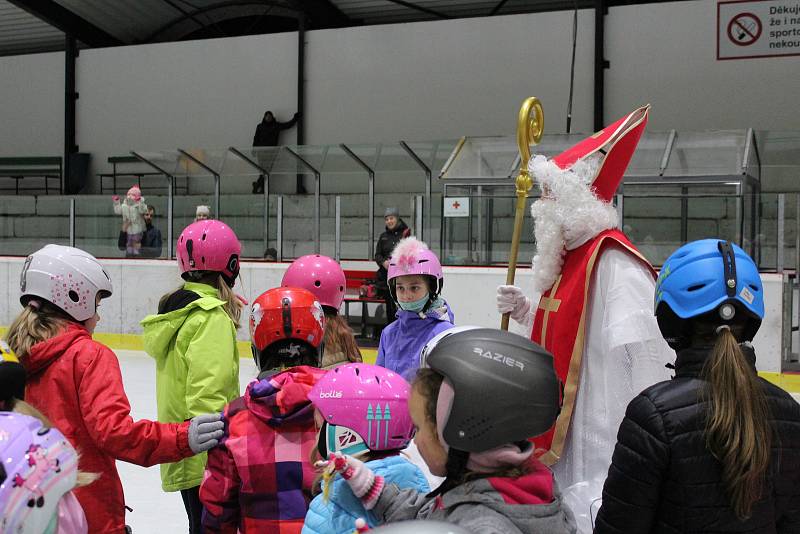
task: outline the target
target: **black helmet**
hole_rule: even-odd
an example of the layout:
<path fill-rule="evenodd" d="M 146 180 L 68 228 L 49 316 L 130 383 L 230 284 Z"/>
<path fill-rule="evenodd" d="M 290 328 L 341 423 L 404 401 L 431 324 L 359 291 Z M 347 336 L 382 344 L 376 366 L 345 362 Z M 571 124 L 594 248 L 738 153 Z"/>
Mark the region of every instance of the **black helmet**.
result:
<path fill-rule="evenodd" d="M 442 339 L 427 356 L 427 366 L 444 376 L 453 388 L 454 394 L 451 407 L 444 421 L 436 421 L 439 429 L 444 422 L 443 435 L 445 441 L 451 448 L 468 452 L 482 452 L 510 443 L 526 440 L 544 433 L 550 429 L 559 414 L 561 394 L 560 382 L 555 372 L 552 354 L 527 338 L 501 330 L 481 328 L 454 333 Z"/>

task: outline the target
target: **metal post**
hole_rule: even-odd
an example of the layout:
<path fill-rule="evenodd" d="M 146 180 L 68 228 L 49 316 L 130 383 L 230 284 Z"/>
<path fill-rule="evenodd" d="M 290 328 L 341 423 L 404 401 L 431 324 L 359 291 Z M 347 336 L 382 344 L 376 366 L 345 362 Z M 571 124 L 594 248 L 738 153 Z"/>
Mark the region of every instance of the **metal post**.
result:
<path fill-rule="evenodd" d="M 174 217 L 174 198 L 175 178 L 170 175 L 167 175 L 168 185 L 167 216 L 168 221 L 167 224 L 167 258 L 172 259 L 174 255 L 173 225 Z"/>
<path fill-rule="evenodd" d="M 674 144 L 677 134 L 676 130 L 672 129 L 669 134 L 667 142 L 659 167 L 659 176 L 663 176 L 668 166 L 670 158 Z"/>
<path fill-rule="evenodd" d="M 400 145 L 406 152 L 417 164 L 423 171 L 426 175 L 425 196 L 426 209 L 425 220 L 427 223 L 427 227 L 423 229 L 422 223 L 417 228 L 417 235 L 419 239 L 424 241 L 427 232 L 430 228 L 430 213 L 431 191 L 432 174 L 431 170 L 408 145 L 406 142 L 401 140 Z"/>
<path fill-rule="evenodd" d="M 60 193 L 64 195 L 66 179 L 68 180 L 72 170 L 71 155 L 79 150 L 76 141 L 76 102 L 78 95 L 76 88 L 76 59 L 79 53 L 76 39 L 71 35 L 67 35 L 65 41 L 65 72 L 64 133 L 64 158 L 60 183 Z"/>
<path fill-rule="evenodd" d="M 414 197 L 415 207 L 414 213 L 415 219 L 415 229 L 421 229 L 423 222 L 423 198 L 421 195 L 417 195 Z"/>
<path fill-rule="evenodd" d="M 256 170 L 264 177 L 264 185 L 263 189 L 264 203 L 264 249 L 268 248 L 269 244 L 269 198 L 270 176 L 270 172 L 234 147 L 229 147 L 229 150 Z M 273 164 L 277 156 L 272 159 Z"/>
<path fill-rule="evenodd" d="M 178 148 L 177 151 L 204 169 L 212 175 L 214 179 L 214 212 L 217 219 L 221 219 L 220 208 L 220 175 L 207 165 L 191 154 L 183 149 Z M 188 169 L 187 174 L 188 176 Z"/>
<path fill-rule="evenodd" d="M 624 195 L 620 193 L 616 195 L 616 210 L 618 215 L 619 227 L 622 230 L 624 223 Z"/>
<path fill-rule="evenodd" d="M 75 247 L 75 227 L 76 217 L 75 202 L 75 198 L 70 198 L 69 201 L 69 246 Z"/>
<path fill-rule="evenodd" d="M 782 279 L 782 315 L 781 338 L 781 355 L 783 364 L 791 362 L 792 350 L 791 352 L 792 344 L 793 301 L 794 285 L 790 273 L 784 273 Z"/>
<path fill-rule="evenodd" d="M 747 247 L 744 242 L 744 199 L 741 182 L 739 182 L 736 187 L 736 243 L 748 252 L 748 254 L 752 254 L 752 250 L 751 247 Z"/>
<path fill-rule="evenodd" d="M 795 273 L 796 281 L 798 276 L 800 276 L 800 194 L 796 194 L 796 201 L 795 224 L 795 234 L 796 238 L 795 243 Z"/>
<path fill-rule="evenodd" d="M 280 262 L 283 260 L 283 196 L 279 195 L 276 200 L 277 204 L 276 209 L 276 227 L 277 232 L 276 237 L 277 261 Z"/>
<path fill-rule="evenodd" d="M 604 23 L 608 8 L 605 0 L 595 0 L 595 14 L 594 53 L 594 130 L 598 131 L 604 127 L 604 70 L 609 67 L 609 63 L 604 57 Z"/>
<path fill-rule="evenodd" d="M 476 241 L 477 263 L 483 265 L 483 215 L 484 201 L 482 193 L 482 186 L 478 185 L 477 188 L 477 224 L 477 237 Z"/>
<path fill-rule="evenodd" d="M 306 168 L 314 174 L 315 178 L 315 188 L 314 192 L 315 198 L 314 229 L 315 249 L 315 253 L 320 254 L 320 212 L 321 208 L 320 203 L 320 172 L 296 152 L 288 147 L 284 149 Z"/>
<path fill-rule="evenodd" d="M 681 206 L 680 234 L 681 245 L 685 244 L 688 240 L 688 187 L 684 186 L 681 189 L 681 196 L 680 200 Z"/>
<path fill-rule="evenodd" d="M 784 273 L 785 256 L 784 243 L 785 221 L 785 194 L 781 193 L 777 195 L 778 206 L 777 204 L 777 236 L 776 240 L 777 260 L 777 265 L 776 269 L 778 273 Z"/>
<path fill-rule="evenodd" d="M 341 198 L 338 194 L 335 197 L 335 234 L 334 239 L 335 245 L 334 254 L 335 254 L 334 258 L 338 263 L 341 259 Z"/>
<path fill-rule="evenodd" d="M 374 170 L 370 167 L 349 148 L 344 144 L 339 144 L 340 148 L 360 166 L 368 173 L 368 218 L 369 222 L 368 227 L 369 234 L 368 239 L 368 247 L 367 258 L 372 258 L 374 247 L 374 192 L 375 174 Z"/>

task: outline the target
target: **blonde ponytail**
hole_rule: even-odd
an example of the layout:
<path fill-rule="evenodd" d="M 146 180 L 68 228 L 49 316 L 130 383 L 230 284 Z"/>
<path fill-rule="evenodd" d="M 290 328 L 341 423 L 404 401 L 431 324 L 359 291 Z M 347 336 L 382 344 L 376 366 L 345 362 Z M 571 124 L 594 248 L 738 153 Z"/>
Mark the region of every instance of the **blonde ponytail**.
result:
<path fill-rule="evenodd" d="M 236 329 L 240 329 L 240 322 L 243 304 L 239 297 L 234 292 L 221 275 L 218 274 L 214 284 L 218 291 L 220 300 L 226 301 L 223 308 L 235 325 Z"/>
<path fill-rule="evenodd" d="M 31 301 L 16 318 L 10 326 L 5 338 L 9 346 L 20 359 L 28 356 L 32 347 L 36 344 L 56 336 L 71 322 L 63 312 L 51 304 L 45 301 Z"/>
<path fill-rule="evenodd" d="M 734 511 L 740 520 L 749 518 L 754 504 L 761 497 L 766 473 L 769 466 L 772 437 L 767 400 L 755 372 L 744 356 L 735 336 L 728 327 L 720 327 L 717 333 L 717 340 L 703 370 L 703 376 L 709 383 L 708 397 L 710 408 L 706 425 L 706 441 L 709 449 L 722 465 L 722 478 Z"/>

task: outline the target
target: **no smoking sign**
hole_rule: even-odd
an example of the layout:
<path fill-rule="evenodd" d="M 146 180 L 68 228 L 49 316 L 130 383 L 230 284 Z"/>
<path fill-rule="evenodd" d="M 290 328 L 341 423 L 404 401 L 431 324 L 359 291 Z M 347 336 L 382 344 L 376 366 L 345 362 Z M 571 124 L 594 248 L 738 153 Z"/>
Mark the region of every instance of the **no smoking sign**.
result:
<path fill-rule="evenodd" d="M 727 35 L 731 42 L 740 46 L 748 46 L 754 44 L 760 37 L 763 29 L 761 21 L 755 14 L 746 12 L 733 17 L 728 24 Z"/>
<path fill-rule="evenodd" d="M 717 60 L 728 60 L 800 55 L 800 0 L 719 0 L 717 4 Z"/>

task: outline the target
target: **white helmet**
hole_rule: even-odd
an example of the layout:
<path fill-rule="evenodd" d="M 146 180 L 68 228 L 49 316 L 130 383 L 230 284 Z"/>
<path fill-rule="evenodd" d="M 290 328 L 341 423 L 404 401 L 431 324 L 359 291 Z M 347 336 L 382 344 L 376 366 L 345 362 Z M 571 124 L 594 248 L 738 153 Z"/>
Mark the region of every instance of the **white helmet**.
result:
<path fill-rule="evenodd" d="M 112 283 L 108 275 L 95 257 L 82 250 L 72 247 L 50 244 L 28 256 L 23 267 L 20 278 L 21 302 L 24 307 L 34 296 L 43 299 L 55 305 L 77 321 L 82 322 L 93 317 L 96 311 L 96 296 L 103 298 L 109 297 L 113 291 Z"/>
<path fill-rule="evenodd" d="M 441 332 L 429 340 L 424 346 L 421 351 L 419 359 L 419 368 L 427 368 L 427 358 L 431 351 L 445 338 L 456 333 L 466 331 L 483 328 L 485 328 L 480 326 L 466 325 L 456 326 Z"/>

